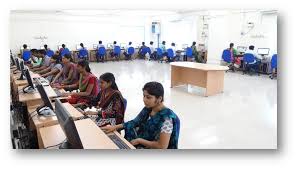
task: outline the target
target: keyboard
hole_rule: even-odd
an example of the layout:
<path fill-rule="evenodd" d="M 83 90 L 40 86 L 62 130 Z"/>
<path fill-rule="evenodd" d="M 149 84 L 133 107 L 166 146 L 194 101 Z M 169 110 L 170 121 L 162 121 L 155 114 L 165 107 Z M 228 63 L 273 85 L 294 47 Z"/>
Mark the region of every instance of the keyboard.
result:
<path fill-rule="evenodd" d="M 54 90 L 57 96 L 57 97 L 61 97 L 62 95 L 63 94 L 59 91 L 60 90 L 55 88 L 52 90 Z"/>
<path fill-rule="evenodd" d="M 114 134 L 110 135 L 107 136 L 121 149 L 131 149 L 123 140 L 116 135 Z"/>
<path fill-rule="evenodd" d="M 33 80 L 37 80 L 38 79 L 43 86 L 49 86 L 50 84 L 48 80 L 42 77 L 37 77 L 39 78 L 33 78 Z"/>

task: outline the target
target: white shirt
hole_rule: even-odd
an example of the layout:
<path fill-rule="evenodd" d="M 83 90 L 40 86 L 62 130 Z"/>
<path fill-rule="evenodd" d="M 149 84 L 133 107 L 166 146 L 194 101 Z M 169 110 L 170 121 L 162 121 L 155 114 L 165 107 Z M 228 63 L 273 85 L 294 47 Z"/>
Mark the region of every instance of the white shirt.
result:
<path fill-rule="evenodd" d="M 101 47 L 106 47 L 102 44 L 98 44 L 97 48 L 99 49 Z"/>
<path fill-rule="evenodd" d="M 262 60 L 262 57 L 260 56 L 253 50 L 248 49 L 245 53 L 246 54 L 253 54 L 255 58 Z M 256 61 L 255 59 L 253 63 L 249 63 L 252 64 L 256 63 Z"/>
<path fill-rule="evenodd" d="M 155 49 L 153 45 L 152 45 L 150 45 L 151 54 L 152 53 L 156 50 Z"/>

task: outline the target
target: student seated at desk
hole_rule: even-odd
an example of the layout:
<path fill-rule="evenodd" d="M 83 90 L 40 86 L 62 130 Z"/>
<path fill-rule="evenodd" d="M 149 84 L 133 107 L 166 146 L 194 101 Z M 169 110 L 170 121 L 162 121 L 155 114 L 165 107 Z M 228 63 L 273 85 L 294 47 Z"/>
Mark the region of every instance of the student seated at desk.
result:
<path fill-rule="evenodd" d="M 131 60 L 131 56 L 128 54 L 128 50 L 130 47 L 134 47 L 132 46 L 132 42 L 129 42 L 127 46 L 126 45 L 125 49 L 124 53 L 123 53 L 126 59 L 127 60 Z"/>
<path fill-rule="evenodd" d="M 162 84 L 155 82 L 150 82 L 145 84 L 143 88 L 143 101 L 145 106 L 137 116 L 136 118 L 128 122 L 116 125 L 101 127 L 101 129 L 107 133 L 115 131 L 121 129 L 125 129 L 125 138 L 129 141 L 137 148 L 144 148 L 167 149 L 178 149 L 178 143 L 180 123 L 178 116 L 170 109 L 166 107 L 163 103 L 164 94 L 164 90 Z"/>
<path fill-rule="evenodd" d="M 30 63 L 32 63 L 30 66 L 31 68 L 40 67 L 43 61 L 44 56 L 46 52 L 45 50 L 37 50 L 33 53 L 32 54 L 32 61 L 34 61 Z"/>
<path fill-rule="evenodd" d="M 45 78 L 50 82 L 54 79 L 57 74 L 62 71 L 63 66 L 62 65 L 60 62 L 59 57 L 58 55 L 53 55 L 55 56 L 52 56 L 50 61 L 51 63 L 51 65 L 47 68 L 39 72 L 40 76 Z"/>
<path fill-rule="evenodd" d="M 22 59 L 23 59 L 25 64 L 30 64 L 31 62 L 31 52 L 28 48 L 27 50 L 27 46 L 25 43 L 23 46 L 22 54 L 21 52 Z"/>
<path fill-rule="evenodd" d="M 168 56 L 167 50 L 166 47 L 166 41 L 162 41 L 162 45 L 161 43 L 160 47 L 162 51 L 162 56 L 164 57 L 160 60 L 163 61 L 167 62 L 168 60 L 167 56 Z"/>
<path fill-rule="evenodd" d="M 59 72 L 52 81 L 51 84 L 53 86 L 65 85 L 72 84 L 76 83 L 78 81 L 79 75 L 76 67 L 76 63 L 75 65 L 72 60 L 72 56 L 69 54 L 65 54 L 63 58 L 62 59 L 63 66 L 62 71 Z"/>
<path fill-rule="evenodd" d="M 70 54 L 70 52 L 68 48 L 67 49 L 65 44 L 62 44 L 62 47 L 59 51 L 60 61 L 62 57 L 66 54 Z"/>
<path fill-rule="evenodd" d="M 151 51 L 150 60 L 157 60 L 157 52 L 155 50 L 153 43 L 153 41 L 150 41 L 150 46 L 149 47 Z"/>
<path fill-rule="evenodd" d="M 115 56 L 114 51 L 115 46 L 117 46 L 117 42 L 115 41 L 114 41 L 112 46 L 110 50 L 110 56 L 113 58 Z"/>
<path fill-rule="evenodd" d="M 201 56 L 200 56 L 196 46 L 196 42 L 195 41 L 192 43 L 191 50 L 192 48 L 192 52 L 196 62 L 201 63 L 205 63 L 205 62 Z"/>
<path fill-rule="evenodd" d="M 252 63 L 248 63 L 250 64 L 254 64 L 259 65 L 262 59 L 262 57 L 257 54 L 254 50 L 255 47 L 252 45 L 248 47 L 250 48 L 244 53 L 246 54 L 250 54 L 254 55 L 255 59 Z"/>
<path fill-rule="evenodd" d="M 104 62 L 104 58 L 105 52 L 104 54 L 100 54 L 99 51 L 99 49 L 103 47 L 104 48 L 106 47 L 103 45 L 101 40 L 100 39 L 98 46 L 97 44 L 97 49 L 96 56 L 97 62 Z"/>
<path fill-rule="evenodd" d="M 100 76 L 100 87 L 101 89 L 99 95 L 100 95 L 100 99 L 98 103 L 98 107 L 102 109 L 98 112 L 94 112 L 90 111 L 84 113 L 85 115 L 89 115 L 95 122 L 99 127 L 108 124 L 114 125 L 118 124 L 122 124 L 124 121 L 124 100 L 122 96 L 120 91 L 118 89 L 117 84 L 116 84 L 114 75 L 111 73 L 105 73 Z"/>
<path fill-rule="evenodd" d="M 47 55 L 43 52 L 45 50 L 41 50 L 43 51 L 39 53 L 39 56 L 43 58 L 42 61 L 43 62 L 39 65 L 33 66 L 31 70 L 32 71 L 33 71 L 37 72 L 48 68 L 51 64 L 50 59 L 51 61 L 51 57 Z"/>
<path fill-rule="evenodd" d="M 146 52 L 145 54 L 144 50 L 147 46 L 146 47 L 145 42 L 142 42 L 142 45 L 139 49 L 138 54 L 140 57 L 140 59 L 145 59 L 145 56 Z"/>
<path fill-rule="evenodd" d="M 176 48 L 175 43 L 171 43 L 171 48 L 173 51 L 173 56 L 172 61 L 174 62 L 175 61 L 179 61 L 180 55 L 177 55 L 176 50 Z M 169 61 L 169 58 L 168 59 Z"/>
<path fill-rule="evenodd" d="M 82 60 L 78 62 L 77 66 L 77 70 L 80 74 L 79 80 L 76 83 L 68 85 L 64 85 L 57 88 L 78 88 L 80 92 L 67 93 L 63 93 L 63 96 L 68 97 L 66 96 L 71 96 L 68 100 L 69 103 L 74 105 L 75 107 L 77 103 L 78 104 L 90 104 L 90 101 L 95 98 L 98 95 L 99 89 L 98 81 L 96 76 L 91 73 L 91 70 L 89 66 L 88 61 Z"/>
<path fill-rule="evenodd" d="M 80 43 L 80 48 L 81 46 L 80 50 L 79 48 L 78 59 L 88 60 L 88 52 L 86 48 L 85 48 L 83 43 Z"/>

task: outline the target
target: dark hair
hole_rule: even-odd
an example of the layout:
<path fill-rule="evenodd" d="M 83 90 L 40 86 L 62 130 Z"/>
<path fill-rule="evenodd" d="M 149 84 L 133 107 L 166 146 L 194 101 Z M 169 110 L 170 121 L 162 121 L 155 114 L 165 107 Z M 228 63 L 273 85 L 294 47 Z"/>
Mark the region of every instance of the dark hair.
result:
<path fill-rule="evenodd" d="M 38 49 L 38 53 L 43 54 L 41 55 L 46 55 L 46 51 L 43 49 L 39 50 Z"/>
<path fill-rule="evenodd" d="M 33 53 L 37 52 L 37 49 L 34 48 L 34 49 L 29 50 Z"/>
<path fill-rule="evenodd" d="M 145 42 L 142 42 L 142 45 L 145 45 Z"/>
<path fill-rule="evenodd" d="M 47 51 L 47 47 L 48 47 L 45 43 L 44 47 Z"/>
<path fill-rule="evenodd" d="M 153 43 L 153 41 L 150 41 L 151 46 Z"/>
<path fill-rule="evenodd" d="M 144 91 L 145 89 L 148 93 L 149 94 L 155 96 L 157 98 L 162 97 L 161 103 L 162 101 L 163 103 L 164 97 L 164 89 L 161 83 L 157 82 L 149 82 L 145 84 L 142 90 Z"/>
<path fill-rule="evenodd" d="M 249 47 L 250 50 L 254 50 L 254 46 L 252 45 L 250 46 Z"/>
<path fill-rule="evenodd" d="M 71 54 L 68 53 L 64 55 L 65 58 L 70 59 L 71 62 L 73 62 L 73 60 Z"/>
<path fill-rule="evenodd" d="M 90 69 L 88 61 L 84 60 L 82 60 L 77 63 L 77 64 L 84 68 L 85 68 L 86 71 L 90 73 L 91 71 L 91 69 Z"/>
<path fill-rule="evenodd" d="M 116 84 L 114 75 L 112 73 L 106 72 L 108 73 L 105 73 L 100 76 L 100 80 L 102 80 L 108 83 L 111 82 L 111 88 L 115 90 L 118 90 L 117 84 Z"/>
<path fill-rule="evenodd" d="M 114 41 L 113 44 L 116 44 L 118 42 Z"/>
<path fill-rule="evenodd" d="M 171 43 L 171 46 L 175 46 L 175 43 Z"/>
<path fill-rule="evenodd" d="M 60 63 L 60 56 L 58 55 L 54 55 L 50 58 L 56 60 L 56 64 Z"/>
<path fill-rule="evenodd" d="M 100 39 L 99 44 L 102 44 L 102 41 Z"/>
<path fill-rule="evenodd" d="M 64 44 L 62 44 L 62 46 L 64 49 L 66 45 Z"/>
<path fill-rule="evenodd" d="M 162 40 L 162 44 L 165 44 L 167 42 L 163 41 Z"/>
<path fill-rule="evenodd" d="M 196 44 L 195 40 L 192 44 L 192 46 L 195 45 L 196 45 Z"/>
<path fill-rule="evenodd" d="M 230 48 L 234 47 L 234 43 L 230 43 L 229 47 L 230 45 Z"/>
<path fill-rule="evenodd" d="M 133 42 L 129 42 L 129 45 L 133 44 L 131 43 Z"/>
<path fill-rule="evenodd" d="M 83 47 L 84 47 L 83 43 L 80 43 L 80 46 Z"/>
<path fill-rule="evenodd" d="M 23 44 L 23 48 L 26 49 L 27 47 L 27 45 L 25 44 Z"/>

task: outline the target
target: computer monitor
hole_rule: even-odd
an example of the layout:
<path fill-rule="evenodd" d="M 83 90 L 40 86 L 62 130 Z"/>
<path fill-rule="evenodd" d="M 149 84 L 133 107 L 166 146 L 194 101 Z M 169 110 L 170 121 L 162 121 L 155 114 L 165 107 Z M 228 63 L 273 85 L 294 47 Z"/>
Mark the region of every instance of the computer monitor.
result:
<path fill-rule="evenodd" d="M 81 48 L 81 46 L 80 45 L 76 45 L 76 50 L 82 49 Z"/>
<path fill-rule="evenodd" d="M 188 46 L 188 44 L 183 44 L 182 47 L 182 49 L 186 49 Z"/>
<path fill-rule="evenodd" d="M 23 92 L 26 93 L 35 91 L 35 89 L 32 78 L 31 77 L 30 73 L 28 68 L 25 69 L 25 74 L 28 84 L 29 85 L 23 88 Z"/>
<path fill-rule="evenodd" d="M 20 80 L 25 80 L 26 79 L 25 74 L 25 68 L 24 61 L 22 60 L 20 60 L 19 64 L 20 66 L 21 74 L 19 78 L 17 79 Z"/>
<path fill-rule="evenodd" d="M 63 49 L 62 45 L 59 45 L 58 48 L 59 51 L 62 47 Z"/>
<path fill-rule="evenodd" d="M 41 51 L 42 50 L 45 49 L 44 46 L 40 46 Z"/>
<path fill-rule="evenodd" d="M 16 62 L 14 57 L 11 53 L 10 57 L 12 65 L 12 66 L 16 65 Z"/>
<path fill-rule="evenodd" d="M 55 112 L 59 123 L 66 137 L 67 141 L 62 144 L 59 148 L 64 149 L 83 149 L 83 146 L 77 130 L 73 119 L 70 115 L 66 108 L 64 107 L 62 103 L 59 99 L 55 99 Z"/>
<path fill-rule="evenodd" d="M 120 43 L 120 46 L 122 49 L 126 47 L 127 46 L 126 43 Z"/>
<path fill-rule="evenodd" d="M 21 70 L 20 65 L 19 58 L 15 58 L 16 66 L 17 66 L 17 70 L 21 71 L 19 70 Z"/>
<path fill-rule="evenodd" d="M 247 47 L 243 46 L 237 46 L 237 51 L 240 53 L 244 53 L 246 51 Z"/>
<path fill-rule="evenodd" d="M 112 44 L 110 43 L 108 43 L 107 46 L 108 49 L 112 48 Z"/>
<path fill-rule="evenodd" d="M 31 49 L 31 47 L 29 46 L 27 46 L 27 49 Z M 22 45 L 21 50 L 24 50 L 24 47 Z"/>
<path fill-rule="evenodd" d="M 42 84 L 39 80 L 40 79 L 36 79 L 36 83 L 37 83 L 36 87 L 38 91 L 41 96 L 43 103 L 43 105 L 36 109 L 39 109 L 37 110 L 38 112 L 41 108 L 46 107 L 51 108 L 49 109 L 54 110 L 50 100 L 45 90 L 43 85 Z"/>
<path fill-rule="evenodd" d="M 93 44 L 93 49 L 97 49 L 98 45 L 97 44 Z"/>
<path fill-rule="evenodd" d="M 269 48 L 258 48 L 258 52 L 257 50 L 258 55 L 268 55 L 270 50 Z"/>

